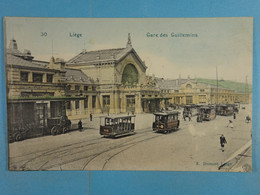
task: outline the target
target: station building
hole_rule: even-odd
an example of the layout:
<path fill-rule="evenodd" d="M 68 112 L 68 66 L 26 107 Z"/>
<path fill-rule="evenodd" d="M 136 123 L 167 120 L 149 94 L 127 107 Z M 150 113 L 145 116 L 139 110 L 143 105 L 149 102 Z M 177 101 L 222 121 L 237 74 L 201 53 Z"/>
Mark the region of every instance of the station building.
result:
<path fill-rule="evenodd" d="M 98 94 L 94 97 L 89 97 L 89 101 L 95 103 L 95 110 L 92 112 L 99 113 L 131 113 L 153 112 L 163 107 L 168 98 L 163 97 L 159 88 L 158 89 L 154 78 L 146 75 L 146 71 L 147 67 L 132 46 L 130 34 L 129 33 L 127 43 L 125 48 L 108 49 L 104 50 L 90 51 L 84 51 L 71 59 L 66 63 L 66 67 L 80 70 L 93 79 Z"/>
<path fill-rule="evenodd" d="M 196 79 L 192 79 L 188 77 L 187 79 L 183 79 L 179 77 L 178 79 L 170 79 L 156 78 L 156 82 L 158 87 L 161 91 L 164 97 L 169 97 L 169 103 L 175 105 L 199 104 L 224 104 L 245 103 L 251 103 L 252 94 L 240 92 L 233 90 L 221 87 L 217 87 L 216 85 L 207 84 L 198 82 Z"/>

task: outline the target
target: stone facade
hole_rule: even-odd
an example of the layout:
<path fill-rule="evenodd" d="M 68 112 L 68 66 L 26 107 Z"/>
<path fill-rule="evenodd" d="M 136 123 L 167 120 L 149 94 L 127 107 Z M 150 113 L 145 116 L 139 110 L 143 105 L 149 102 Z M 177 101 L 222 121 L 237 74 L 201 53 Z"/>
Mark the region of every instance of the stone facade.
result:
<path fill-rule="evenodd" d="M 87 75 L 93 79 L 97 88 L 98 93 L 97 98 L 97 106 L 95 110 L 96 113 L 138 113 L 154 111 L 159 108 L 160 102 L 163 98 L 159 96 L 160 92 L 159 90 L 155 88 L 156 84 L 152 85 L 147 83 L 147 79 L 150 80 L 146 73 L 147 68 L 132 46 L 130 36 L 129 34 L 126 48 L 91 51 L 84 51 L 67 62 L 65 66 L 72 68 L 82 70 Z M 152 101 L 159 106 L 151 110 L 148 108 L 151 101 L 146 101 L 145 96 L 156 98 Z"/>
<path fill-rule="evenodd" d="M 198 83 L 195 79 L 179 79 L 173 80 L 169 80 L 157 79 L 157 84 L 162 91 L 164 97 L 168 97 L 170 104 L 178 105 L 197 104 L 222 104 L 245 103 L 251 103 L 252 94 L 241 93 L 234 90 L 228 89 L 221 87 L 216 87 L 215 85 L 211 85 L 202 83 Z"/>
<path fill-rule="evenodd" d="M 11 39 L 9 48 L 6 48 L 5 57 L 6 57 L 7 107 L 8 129 L 14 130 L 17 129 L 25 129 L 31 126 L 32 134 L 36 135 L 48 134 L 47 119 L 49 118 L 66 115 L 72 118 L 78 116 L 89 114 L 89 110 L 86 106 L 86 97 L 96 94 L 94 85 L 92 80 L 81 71 L 76 69 L 69 69 L 65 67 L 65 62 L 61 59 L 57 59 L 51 58 L 50 62 L 40 61 L 34 60 L 30 51 L 26 50 L 26 53 L 18 51 L 18 45 L 14 39 Z"/>

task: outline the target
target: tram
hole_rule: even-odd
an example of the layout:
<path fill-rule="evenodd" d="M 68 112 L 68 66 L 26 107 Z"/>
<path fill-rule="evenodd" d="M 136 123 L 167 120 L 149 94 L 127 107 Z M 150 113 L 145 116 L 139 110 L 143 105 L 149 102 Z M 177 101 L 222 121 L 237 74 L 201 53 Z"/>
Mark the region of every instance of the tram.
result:
<path fill-rule="evenodd" d="M 184 120 L 188 117 L 196 116 L 198 113 L 198 107 L 200 106 L 196 105 L 185 105 L 184 107 L 183 114 L 183 118 Z"/>
<path fill-rule="evenodd" d="M 235 105 L 229 104 L 225 104 L 221 105 L 217 105 L 216 110 L 216 114 L 218 115 L 225 116 L 229 116 L 233 115 L 233 114 L 235 110 Z"/>
<path fill-rule="evenodd" d="M 102 135 L 106 137 L 111 137 L 113 138 L 120 135 L 131 134 L 133 134 L 135 130 L 135 115 L 128 115 L 122 116 L 116 115 L 114 116 L 109 116 L 105 117 L 103 121 L 103 125 L 101 124 L 102 122 L 102 118 L 100 118 L 100 135 Z"/>
<path fill-rule="evenodd" d="M 209 121 L 216 118 L 216 107 L 214 106 L 202 106 L 199 108 L 199 112 L 197 118 L 197 122 L 208 121 Z"/>
<path fill-rule="evenodd" d="M 154 113 L 155 118 L 153 124 L 153 131 L 165 133 L 171 132 L 171 131 L 179 129 L 180 122 L 178 118 L 179 112 L 177 111 L 163 111 L 165 112 L 160 112 Z"/>

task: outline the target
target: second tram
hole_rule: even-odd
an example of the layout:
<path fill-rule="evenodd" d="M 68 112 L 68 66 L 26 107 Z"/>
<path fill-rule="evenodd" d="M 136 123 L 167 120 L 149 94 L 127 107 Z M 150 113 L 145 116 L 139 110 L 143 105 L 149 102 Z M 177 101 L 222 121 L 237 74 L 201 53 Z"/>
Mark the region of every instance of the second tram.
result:
<path fill-rule="evenodd" d="M 197 117 L 197 122 L 208 121 L 209 121 L 216 118 L 216 108 L 213 106 L 201 106 L 199 109 L 199 113 Z"/>
<path fill-rule="evenodd" d="M 160 132 L 167 133 L 177 129 L 179 129 L 180 122 L 178 118 L 179 112 L 177 111 L 163 111 L 165 112 L 160 112 L 154 113 L 155 117 L 155 119 L 153 123 L 153 130 L 157 132 Z"/>

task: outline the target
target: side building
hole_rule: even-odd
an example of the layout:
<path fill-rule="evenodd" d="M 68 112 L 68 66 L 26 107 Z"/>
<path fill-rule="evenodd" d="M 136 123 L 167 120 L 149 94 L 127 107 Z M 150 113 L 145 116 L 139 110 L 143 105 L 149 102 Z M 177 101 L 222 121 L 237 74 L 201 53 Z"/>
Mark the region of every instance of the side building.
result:
<path fill-rule="evenodd" d="M 250 102 L 250 95 L 233 90 L 221 87 L 217 87 L 216 85 L 212 85 L 198 82 L 196 79 L 192 79 L 188 77 L 187 79 L 177 78 L 179 79 L 171 79 L 155 78 L 158 87 L 162 92 L 163 96 L 169 98 L 169 103 L 175 105 L 201 104 L 225 104 L 242 103 L 246 103 Z"/>
<path fill-rule="evenodd" d="M 96 93 L 92 80 L 80 70 L 76 69 L 70 69 L 65 67 L 65 62 L 61 59 L 57 59 L 51 58 L 50 62 L 34 60 L 34 58 L 29 50 L 22 52 L 18 51 L 18 46 L 16 40 L 12 39 L 9 46 L 5 51 L 6 62 L 7 108 L 8 130 L 9 134 L 16 131 L 29 131 L 30 136 L 38 136 L 48 134 L 50 133 L 47 123 L 47 119 L 50 118 L 67 115 L 72 118 L 76 116 L 80 117 L 89 113 L 89 106 L 87 102 L 88 97 Z"/>

